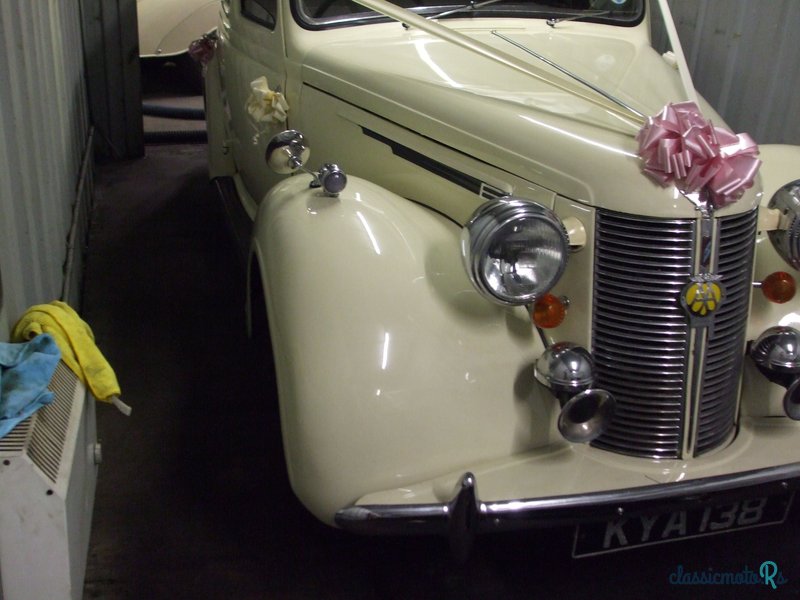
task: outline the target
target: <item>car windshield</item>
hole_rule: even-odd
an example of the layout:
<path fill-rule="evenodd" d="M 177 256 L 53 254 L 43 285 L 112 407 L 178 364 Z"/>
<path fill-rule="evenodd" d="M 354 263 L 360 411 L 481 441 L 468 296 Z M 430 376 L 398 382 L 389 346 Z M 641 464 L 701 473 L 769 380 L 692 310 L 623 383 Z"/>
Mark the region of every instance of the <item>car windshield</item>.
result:
<path fill-rule="evenodd" d="M 564 20 L 581 20 L 618 25 L 635 25 L 642 19 L 644 0 L 475 0 L 471 1 L 455 0 L 390 0 L 395 4 L 426 17 L 444 19 L 493 17 L 550 19 L 552 24 Z M 312 28 L 323 28 L 361 24 L 388 19 L 350 0 L 293 0 L 295 16 L 306 26 Z"/>

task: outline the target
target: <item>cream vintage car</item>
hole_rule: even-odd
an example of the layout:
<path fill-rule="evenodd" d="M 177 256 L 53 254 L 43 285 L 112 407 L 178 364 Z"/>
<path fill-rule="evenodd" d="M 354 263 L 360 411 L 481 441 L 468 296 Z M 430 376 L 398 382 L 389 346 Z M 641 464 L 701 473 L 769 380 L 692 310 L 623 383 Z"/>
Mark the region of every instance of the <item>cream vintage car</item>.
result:
<path fill-rule="evenodd" d="M 210 33 L 215 29 L 218 21 L 219 0 L 136 0 L 139 47 L 140 57 L 145 59 L 159 57 L 179 58 L 187 55 L 191 43 L 200 35 Z"/>
<path fill-rule="evenodd" d="M 276 366 L 283 440 L 291 485 L 304 506 L 324 522 L 360 533 L 446 533 L 461 554 L 479 532 L 576 524 L 575 556 L 783 521 L 800 477 L 800 304 L 792 297 L 800 256 L 800 148 L 761 144 L 728 129 L 720 116 L 694 91 L 665 0 L 492 0 L 465 4 L 443 0 L 222 0 L 218 41 L 207 61 L 206 96 L 211 175 L 240 205 L 252 226 L 249 260 L 250 316 L 267 313 Z M 650 30 L 663 26 L 672 50 L 654 50 Z"/>

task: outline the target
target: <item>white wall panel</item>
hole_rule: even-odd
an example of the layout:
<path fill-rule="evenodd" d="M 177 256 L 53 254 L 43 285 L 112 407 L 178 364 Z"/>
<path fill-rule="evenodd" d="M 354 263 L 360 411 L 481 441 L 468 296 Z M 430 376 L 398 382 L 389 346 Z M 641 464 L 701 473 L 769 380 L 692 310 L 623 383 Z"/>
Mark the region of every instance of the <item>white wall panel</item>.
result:
<path fill-rule="evenodd" d="M 684 50 L 698 90 L 721 114 L 736 132 L 749 132 L 759 143 L 783 143 L 800 144 L 800 47 L 795 38 L 800 27 L 800 0 L 669 0 Z"/>
<path fill-rule="evenodd" d="M 73 221 L 73 211 L 79 197 L 85 201 L 92 196 L 84 184 L 78 194 L 81 173 L 91 176 L 82 166 L 86 160 L 90 128 L 87 107 L 80 19 L 79 0 L 1 0 L 0 5 L 0 279 L 0 340 L 7 339 L 9 328 L 28 305 L 60 298 L 64 288 L 68 238 Z M 73 285 L 69 300 L 76 302 Z"/>

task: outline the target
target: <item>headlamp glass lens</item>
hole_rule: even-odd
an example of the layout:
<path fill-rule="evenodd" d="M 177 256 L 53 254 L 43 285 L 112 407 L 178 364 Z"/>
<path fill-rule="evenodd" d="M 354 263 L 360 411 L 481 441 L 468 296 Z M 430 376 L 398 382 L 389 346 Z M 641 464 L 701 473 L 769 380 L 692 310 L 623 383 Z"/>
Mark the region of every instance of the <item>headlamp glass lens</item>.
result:
<path fill-rule="evenodd" d="M 565 266 L 568 249 L 568 241 L 564 227 L 552 211 L 538 204 L 517 200 L 497 200 L 480 207 L 468 224 L 465 233 L 469 255 L 465 261 L 471 277 L 478 290 L 491 299 L 506 304 L 524 304 L 532 302 L 545 293 L 559 280 Z"/>

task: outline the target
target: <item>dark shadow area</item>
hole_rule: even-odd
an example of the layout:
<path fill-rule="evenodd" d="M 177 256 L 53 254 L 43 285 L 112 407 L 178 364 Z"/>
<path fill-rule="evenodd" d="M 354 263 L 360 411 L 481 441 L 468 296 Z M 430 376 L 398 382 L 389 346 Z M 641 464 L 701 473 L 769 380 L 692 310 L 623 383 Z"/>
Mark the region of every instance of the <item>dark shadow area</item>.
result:
<path fill-rule="evenodd" d="M 144 97 L 153 97 L 153 96 L 178 98 L 182 96 L 202 95 L 202 76 L 200 66 L 187 54 L 174 57 L 153 57 L 140 59 L 142 87 L 142 93 Z"/>

